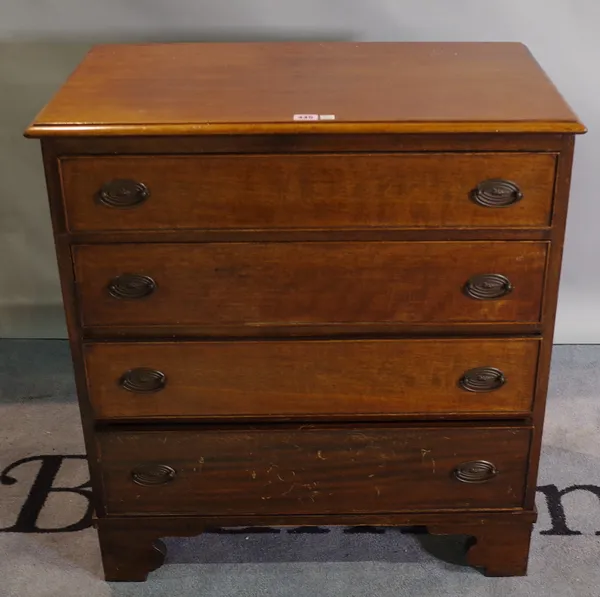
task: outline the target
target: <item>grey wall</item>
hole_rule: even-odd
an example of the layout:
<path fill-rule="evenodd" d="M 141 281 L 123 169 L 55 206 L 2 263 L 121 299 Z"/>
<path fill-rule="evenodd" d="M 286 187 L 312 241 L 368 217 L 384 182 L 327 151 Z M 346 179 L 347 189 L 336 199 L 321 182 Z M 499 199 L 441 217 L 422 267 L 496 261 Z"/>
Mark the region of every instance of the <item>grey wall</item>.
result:
<path fill-rule="evenodd" d="M 578 140 L 556 338 L 559 343 L 600 342 L 600 318 L 597 307 L 600 294 L 600 200 L 595 169 L 600 165 L 600 1 L 591 0 L 313 0 L 0 0 L 0 336 L 53 337 L 65 335 L 50 228 L 37 142 L 21 139 L 21 131 L 94 42 L 292 39 L 419 40 L 521 41 L 527 44 L 591 132 Z"/>

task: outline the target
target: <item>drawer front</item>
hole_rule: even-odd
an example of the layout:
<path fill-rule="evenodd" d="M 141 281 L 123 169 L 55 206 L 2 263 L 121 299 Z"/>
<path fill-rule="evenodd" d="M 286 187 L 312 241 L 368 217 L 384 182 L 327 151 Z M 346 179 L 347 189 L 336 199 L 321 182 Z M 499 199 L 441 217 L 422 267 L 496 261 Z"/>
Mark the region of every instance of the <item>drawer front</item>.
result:
<path fill-rule="evenodd" d="M 60 166 L 68 225 L 72 231 L 178 229 L 324 229 L 489 227 L 493 228 L 546 227 L 550 224 L 556 158 L 555 154 L 463 153 L 420 154 L 231 155 L 83 157 L 62 158 Z"/>
<path fill-rule="evenodd" d="M 89 394 L 97 419 L 138 418 L 177 418 L 301 417 L 305 419 L 335 415 L 348 417 L 429 414 L 505 414 L 529 412 L 531 406 L 539 345 L 536 339 L 428 339 L 424 340 L 268 341 L 149 343 L 89 343 L 84 350 Z"/>
<path fill-rule="evenodd" d="M 269 429 L 228 429 L 165 431 L 110 431 L 97 433 L 108 513 L 195 513 L 207 515 L 232 514 L 299 514 L 381 512 L 436 509 L 518 508 L 522 505 L 530 437 L 529 428 L 483 427 L 404 428 L 400 427 L 312 428 L 289 429 L 278 427 Z"/>
<path fill-rule="evenodd" d="M 77 283 L 84 326 L 147 326 L 151 325 L 252 327 L 362 324 L 536 322 L 540 320 L 547 242 L 388 242 L 368 243 L 346 242 L 303 243 L 229 243 L 187 244 L 86 245 L 73 247 Z"/>

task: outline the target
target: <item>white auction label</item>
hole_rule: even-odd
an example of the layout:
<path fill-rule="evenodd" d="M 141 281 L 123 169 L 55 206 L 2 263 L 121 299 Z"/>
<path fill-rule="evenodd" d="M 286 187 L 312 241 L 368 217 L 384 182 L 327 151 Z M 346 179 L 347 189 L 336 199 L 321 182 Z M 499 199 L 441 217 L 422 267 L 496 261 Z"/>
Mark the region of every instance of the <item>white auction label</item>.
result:
<path fill-rule="evenodd" d="M 295 121 L 315 121 L 319 120 L 319 115 L 317 114 L 294 114 L 293 119 Z"/>

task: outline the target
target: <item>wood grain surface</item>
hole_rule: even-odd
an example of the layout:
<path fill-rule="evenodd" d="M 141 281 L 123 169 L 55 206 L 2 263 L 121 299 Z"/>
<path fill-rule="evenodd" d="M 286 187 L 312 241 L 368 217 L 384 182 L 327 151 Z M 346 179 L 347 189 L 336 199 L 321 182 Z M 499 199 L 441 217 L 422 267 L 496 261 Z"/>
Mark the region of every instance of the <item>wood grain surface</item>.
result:
<path fill-rule="evenodd" d="M 97 419 L 211 418 L 232 419 L 249 417 L 272 419 L 284 417 L 305 419 L 330 416 L 358 419 L 364 415 L 385 417 L 422 414 L 503 415 L 527 412 L 531 409 L 539 339 L 436 339 L 395 340 L 286 341 L 86 343 L 84 348 L 89 394 Z M 458 383 L 471 368 L 492 366 L 502 371 L 506 380 L 504 385 L 492 391 L 479 393 L 466 391 Z M 136 393 L 123 388 L 119 381 L 127 371 L 141 367 L 157 370 L 166 376 L 166 385 L 155 393 Z"/>
<path fill-rule="evenodd" d="M 126 431 L 116 429 L 98 434 L 108 513 L 193 513 L 209 515 L 244 514 L 295 514 L 379 512 L 438 509 L 520 509 L 523 498 L 531 429 L 523 427 L 442 427 L 434 428 L 404 427 L 274 428 L 264 429 L 175 430 L 157 431 L 145 429 Z M 490 461 L 499 473 L 487 482 L 473 484 L 458 481 L 452 473 L 459 464 L 476 460 Z M 141 486 L 132 481 L 132 470 L 143 464 L 164 464 L 175 469 L 175 478 L 163 485 Z"/>
<path fill-rule="evenodd" d="M 292 42 L 286 43 L 198 43 L 105 45 L 95 47 L 27 130 L 28 136 L 59 135 L 152 135 L 279 132 L 296 133 L 321 132 L 584 132 L 584 128 L 526 48 L 519 43 L 419 43 Z M 294 114 L 334 115 L 335 120 L 294 121 Z"/>
<path fill-rule="evenodd" d="M 556 155 L 552 154 L 491 153 L 351 154 L 325 155 L 321 154 L 257 155 L 237 156 L 223 155 L 83 157 L 63 158 L 60 163 L 67 222 L 70 229 L 77 231 L 122 230 L 236 229 L 276 229 L 463 228 L 544 228 L 550 225 Z M 106 183 L 121 178 L 144 184 L 151 196 L 143 202 L 129 209 L 108 207 L 97 200 L 98 192 Z M 478 184 L 489 179 L 504 179 L 514 182 L 523 194 L 523 199 L 503 208 L 485 207 L 472 201 L 469 195 Z"/>
<path fill-rule="evenodd" d="M 85 245 L 73 247 L 76 277 L 83 323 L 86 327 L 100 325 L 227 325 L 233 327 L 273 325 L 300 326 L 314 324 L 421 322 L 453 323 L 468 322 L 539 322 L 547 245 L 543 242 L 406 242 L 355 243 L 271 243 L 149 244 L 97 246 Z M 462 288 L 473 275 L 495 272 L 506 276 L 515 287 L 511 294 L 496 300 L 475 300 L 466 296 Z M 107 286 L 114 277 L 127 273 L 150 276 L 157 284 L 153 295 L 137 300 L 119 300 L 108 295 Z"/>
<path fill-rule="evenodd" d="M 50 207 L 106 579 L 142 580 L 165 559 L 159 537 L 196 534 L 208 526 L 370 524 L 425 524 L 432 534 L 470 534 L 468 561 L 493 576 L 526 574 L 542 433 L 574 141 L 584 128 L 525 47 L 516 43 L 283 43 L 105 45 L 95 47 L 25 133 L 42 139 Z M 98 189 L 115 178 L 146 184 L 150 197 L 133 209 L 115 209 L 99 203 Z M 475 185 L 493 177 L 516 182 L 524 198 L 505 208 L 480 207 L 469 196 Z M 506 275 L 513 291 L 498 300 L 475 300 L 464 293 L 465 282 L 476 274 Z M 457 380 L 474 367 L 497 367 L 507 382 L 490 393 L 466 392 Z M 152 276 L 156 290 L 142 299 L 116 299 L 107 290 L 118 275 Z M 122 389 L 123 374 L 140 367 L 156 369 L 167 377 L 163 390 L 143 394 Z M 454 473 L 462 463 L 487 460 L 498 473 L 483 483 L 462 483 Z M 159 464 L 173 479 L 161 485 Z M 318 120 L 294 120 L 294 114 L 313 114 Z"/>
<path fill-rule="evenodd" d="M 148 573 L 162 564 L 166 551 L 160 537 L 193 536 L 218 527 L 245 527 L 251 524 L 259 526 L 318 526 L 322 524 L 335 525 L 426 527 L 430 533 L 445 535 L 456 534 L 471 535 L 470 540 L 465 543 L 466 558 L 469 563 L 482 568 L 487 576 L 517 576 L 526 574 L 530 534 L 538 513 L 532 510 L 476 511 L 430 512 L 361 513 L 354 514 L 300 515 L 261 515 L 221 516 L 217 517 L 193 515 L 155 516 L 112 516 L 95 519 L 93 524 L 97 529 L 102 549 L 106 579 L 110 581 L 145 581 Z"/>

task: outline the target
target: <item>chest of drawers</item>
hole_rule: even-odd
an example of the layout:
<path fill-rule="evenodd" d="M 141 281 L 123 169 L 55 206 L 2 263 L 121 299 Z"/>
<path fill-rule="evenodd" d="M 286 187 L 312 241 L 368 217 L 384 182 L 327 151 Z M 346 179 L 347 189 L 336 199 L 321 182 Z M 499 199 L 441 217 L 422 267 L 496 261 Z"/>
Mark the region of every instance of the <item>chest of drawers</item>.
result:
<path fill-rule="evenodd" d="M 523 45 L 495 43 L 256 43 L 99 46 L 93 50 L 25 133 L 41 139 L 66 314 L 92 482 L 96 519 L 107 580 L 142 580 L 163 561 L 160 537 L 197 534 L 207 527 L 262 525 L 423 525 L 433 534 L 469 534 L 468 561 L 493 576 L 526 573 L 556 302 L 575 134 L 585 131 Z"/>

